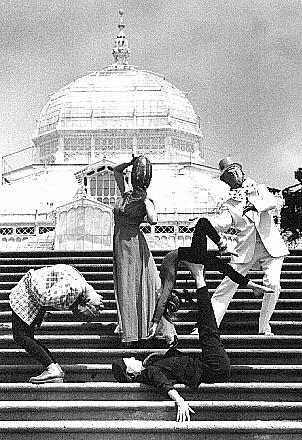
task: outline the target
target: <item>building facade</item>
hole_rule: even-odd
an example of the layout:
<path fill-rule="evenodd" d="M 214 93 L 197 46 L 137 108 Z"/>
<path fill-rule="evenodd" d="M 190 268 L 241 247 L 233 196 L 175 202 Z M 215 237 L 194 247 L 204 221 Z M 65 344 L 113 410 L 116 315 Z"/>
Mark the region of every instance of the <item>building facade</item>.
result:
<path fill-rule="evenodd" d="M 130 53 L 128 41 L 124 32 L 123 11 L 120 11 L 117 36 L 114 43 L 113 64 L 100 71 L 92 71 L 80 76 L 51 96 L 41 112 L 33 138 L 33 145 L 29 150 L 6 156 L 2 161 L 2 184 L 0 193 L 3 201 L 0 214 L 0 239 L 1 249 L 45 248 L 55 246 L 58 223 L 58 209 L 62 215 L 62 207 L 71 204 L 73 210 L 76 200 L 83 207 L 82 198 L 111 208 L 119 195 L 112 169 L 115 164 L 129 161 L 133 155 L 146 155 L 153 164 L 153 175 L 148 194 L 154 200 L 159 217 L 159 223 L 154 227 L 142 225 L 151 247 L 171 248 L 189 243 L 191 235 L 188 229 L 189 219 L 203 214 L 214 215 L 226 194 L 226 186 L 219 181 L 218 170 L 205 164 L 200 122 L 186 94 L 167 81 L 163 75 L 136 69 L 129 63 Z M 21 159 L 27 153 L 27 160 Z"/>

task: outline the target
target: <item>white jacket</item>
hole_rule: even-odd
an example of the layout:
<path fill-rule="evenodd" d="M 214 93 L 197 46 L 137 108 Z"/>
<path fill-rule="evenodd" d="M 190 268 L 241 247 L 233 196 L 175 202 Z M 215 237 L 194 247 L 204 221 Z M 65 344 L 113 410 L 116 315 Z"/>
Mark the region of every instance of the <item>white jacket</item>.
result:
<path fill-rule="evenodd" d="M 266 185 L 253 185 L 247 195 L 248 201 L 255 207 L 257 211 L 249 211 L 243 216 L 243 209 L 247 202 L 245 198 L 242 200 L 236 200 L 233 198 L 228 199 L 223 205 L 224 211 L 216 218 L 211 218 L 211 222 L 218 232 L 222 232 L 232 228 L 236 229 L 238 241 L 235 250 L 239 255 L 238 257 L 232 256 L 231 263 L 247 263 L 253 258 L 255 248 L 257 232 L 269 254 L 273 257 L 280 257 L 289 254 L 287 247 L 280 234 L 274 222 L 271 210 L 277 206 L 275 197 L 268 190 Z"/>

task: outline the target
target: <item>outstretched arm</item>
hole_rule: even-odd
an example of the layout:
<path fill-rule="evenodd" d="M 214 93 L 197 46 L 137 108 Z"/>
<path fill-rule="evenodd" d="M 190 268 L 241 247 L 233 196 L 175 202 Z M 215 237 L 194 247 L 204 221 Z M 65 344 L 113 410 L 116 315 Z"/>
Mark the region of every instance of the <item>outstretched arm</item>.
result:
<path fill-rule="evenodd" d="M 165 373 L 163 369 L 158 365 L 154 364 L 147 367 L 143 372 L 146 379 L 146 383 L 153 386 L 158 389 L 165 394 L 168 394 L 169 398 L 174 401 L 177 405 L 177 416 L 176 421 L 181 422 L 190 421 L 190 413 L 194 413 L 194 412 L 189 405 L 175 389 L 174 389 L 172 381 Z"/>

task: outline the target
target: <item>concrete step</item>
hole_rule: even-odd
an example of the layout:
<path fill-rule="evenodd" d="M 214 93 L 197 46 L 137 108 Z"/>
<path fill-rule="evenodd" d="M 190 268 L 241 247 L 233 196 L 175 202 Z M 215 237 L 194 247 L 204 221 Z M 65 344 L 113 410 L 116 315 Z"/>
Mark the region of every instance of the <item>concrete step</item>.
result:
<path fill-rule="evenodd" d="M 103 381 L 110 382 L 115 381 L 111 371 L 111 364 L 99 364 L 75 363 L 70 365 L 62 363 L 61 365 L 65 373 L 64 381 L 69 382 L 96 382 Z M 30 377 L 38 375 L 43 371 L 43 367 L 39 365 L 27 364 L 19 365 L 14 363 L 10 365 L 0 364 L 0 382 L 4 383 L 9 382 L 28 382 Z"/>
<path fill-rule="evenodd" d="M 262 298 L 244 298 L 238 299 L 236 298 L 231 301 L 228 308 L 228 311 L 233 310 L 258 310 L 260 311 L 262 303 Z M 302 310 L 302 299 L 300 298 L 294 299 L 296 298 L 289 298 L 283 299 L 279 298 L 276 306 L 275 310 Z"/>
<path fill-rule="evenodd" d="M 301 302 L 302 298 L 302 288 L 295 289 L 283 289 L 281 290 L 277 306 L 279 309 L 279 303 L 281 304 L 282 301 L 293 301 Z M 232 302 L 237 301 L 240 303 L 240 300 L 244 300 L 246 302 L 250 301 L 252 305 L 258 303 L 260 308 L 261 298 L 255 298 L 255 297 L 250 289 L 241 289 L 239 288 L 236 292 L 232 301 Z M 192 283 L 190 288 L 185 288 L 187 293 L 183 293 L 184 288 L 180 288 L 177 283 L 175 290 L 179 292 L 184 300 L 183 303 L 182 308 L 188 308 L 187 302 L 185 300 L 187 295 L 193 296 L 194 307 L 196 307 L 195 302 L 196 304 L 195 295 L 196 290 Z M 103 296 L 104 300 L 112 302 L 115 306 L 116 309 L 114 292 L 113 288 L 111 289 L 106 289 L 104 285 L 103 287 L 95 290 Z M 0 289 L 0 301 L 8 301 L 10 290 L 8 289 Z M 214 288 L 209 288 L 210 296 L 214 293 Z M 1 306 L 0 310 L 3 310 Z"/>
<path fill-rule="evenodd" d="M 104 263 L 100 262 L 99 264 L 92 264 L 78 265 L 73 266 L 80 271 L 87 280 L 99 276 L 103 276 L 110 275 L 112 278 L 112 263 Z M 0 265 L 1 275 L 2 273 L 1 281 L 12 281 L 16 282 L 30 269 L 38 269 L 44 267 L 42 264 L 33 266 L 31 264 L 26 267 L 17 265 L 5 267 Z M 297 266 L 295 270 L 282 270 L 281 279 L 293 279 L 295 278 L 302 279 L 302 275 L 301 266 Z M 214 281 L 220 280 L 224 277 L 219 271 L 210 271 L 206 271 L 206 276 L 209 281 L 215 280 Z M 192 280 L 192 276 L 188 270 L 181 270 L 179 269 L 177 273 L 177 279 L 185 279 Z M 263 279 L 263 271 L 251 271 L 249 274 L 249 278 L 253 279 Z"/>
<path fill-rule="evenodd" d="M 99 273 L 91 277 L 86 276 L 87 281 L 97 290 L 112 290 L 113 292 L 114 287 L 113 282 L 113 278 L 111 273 Z M 189 278 L 187 273 L 183 274 L 179 273 L 177 277 L 176 285 L 177 289 L 188 289 L 195 290 L 195 282 L 193 279 Z M 302 278 L 295 278 L 284 279 L 286 278 L 281 278 L 281 289 L 301 290 L 301 282 Z M 21 277 L 21 273 L 17 279 L 17 277 L 10 281 L 0 281 L 0 291 L 4 290 L 9 291 L 14 287 Z M 206 276 L 207 285 L 209 289 L 216 289 L 220 282 L 222 278 L 216 279 L 210 279 Z M 255 278 L 251 277 L 254 282 L 262 283 L 262 278 Z M 247 293 L 252 291 L 249 289 L 240 289 Z"/>
<path fill-rule="evenodd" d="M 289 381 L 298 383 L 302 383 L 302 365 L 293 365 L 287 364 L 273 365 L 266 362 L 265 364 L 253 365 L 240 364 L 231 366 L 231 382 L 279 382 L 285 383 Z M 82 362 L 77 363 L 67 364 L 64 361 L 60 363 L 65 373 L 64 382 L 110 382 L 114 381 L 111 369 L 111 364 L 96 364 Z M 17 364 L 0 364 L 0 382 L 4 383 L 11 382 L 27 382 L 31 376 L 36 376 L 42 372 L 43 367 L 31 364 Z"/>
<path fill-rule="evenodd" d="M 0 265 L 1 273 L 13 273 L 11 272 L 23 273 L 32 268 L 38 269 L 46 265 L 59 264 L 71 264 L 79 270 L 84 272 L 89 271 L 98 271 L 101 269 L 107 270 L 108 269 L 112 271 L 112 266 L 113 260 L 112 256 L 105 256 L 101 254 L 96 257 L 80 257 L 76 256 L 67 258 L 63 256 L 59 258 L 51 256 L 53 255 L 49 252 L 49 256 L 42 258 L 20 258 L 6 259 L 4 260 L 0 258 Z M 282 273 L 286 273 L 289 271 L 296 271 L 301 272 L 302 256 L 299 259 L 293 260 L 286 258 L 282 267 Z M 154 260 L 158 268 L 162 262 L 163 257 L 157 257 L 155 254 Z M 251 274 L 259 275 L 263 274 L 261 270 L 252 270 Z M 206 272 L 211 273 L 220 274 L 219 271 L 212 269 L 207 269 Z M 182 263 L 179 266 L 180 271 L 188 271 Z M 229 263 L 230 259 L 227 257 L 222 258 Z"/>
<path fill-rule="evenodd" d="M 79 418 L 78 420 L 66 421 L 8 421 L 0 422 L 0 434 L 2 440 L 42 440 L 64 440 L 68 439 L 77 440 L 98 440 L 102 439 L 111 440 L 158 440 L 167 440 L 167 438 L 175 440 L 224 440 L 228 439 L 237 440 L 244 438 L 251 440 L 301 440 L 302 434 L 302 423 L 293 421 L 213 421 L 201 421 L 182 423 L 171 421 L 104 421 L 84 421 Z"/>
<path fill-rule="evenodd" d="M 81 362 L 89 364 L 98 363 L 103 364 L 110 363 L 122 357 L 129 357 L 133 356 L 138 359 L 142 360 L 150 354 L 154 352 L 154 348 L 138 348 L 133 349 L 127 348 L 110 348 L 103 349 L 100 344 L 100 348 L 73 348 L 53 349 L 51 350 L 59 363 L 66 362 L 72 364 L 81 363 Z M 264 364 L 269 358 L 269 365 L 276 365 L 286 364 L 297 365 L 302 364 L 302 349 L 253 349 L 226 349 L 231 361 L 231 365 L 237 365 L 244 364 L 252 366 L 256 364 Z M 4 365 L 15 363 L 16 365 L 29 364 L 34 362 L 23 349 L 16 348 L 10 349 L 0 349 L 1 364 Z M 200 354 L 200 349 L 196 348 L 187 348 L 179 350 L 186 354 L 195 356 Z M 155 351 L 164 354 L 167 349 L 159 349 Z"/>
<path fill-rule="evenodd" d="M 258 325 L 257 320 L 251 321 L 234 320 L 228 319 L 230 320 L 223 320 L 220 326 L 220 331 L 222 335 L 232 335 L 245 334 L 243 335 L 253 334 L 258 335 Z M 273 332 L 277 335 L 287 334 L 290 335 L 302 335 L 302 325 L 301 321 L 278 321 L 272 320 L 270 322 Z M 186 322 L 180 322 L 176 321 L 175 324 L 178 334 L 190 334 L 192 330 L 196 327 L 196 321 Z"/>
<path fill-rule="evenodd" d="M 174 421 L 176 417 L 175 403 L 171 400 L 151 401 L 119 401 L 102 401 L 98 400 L 72 401 L 49 401 L 20 401 L 0 401 L 0 421 L 40 421 L 77 420 L 80 414 L 82 420 L 105 421 L 109 419 L 113 421 L 120 420 L 149 420 Z M 190 400 L 190 405 L 195 412 L 191 416 L 192 421 L 245 420 L 249 421 L 256 420 L 268 421 L 273 420 L 283 420 L 299 421 L 301 417 L 302 401 L 290 402 L 241 401 L 194 401 Z"/>
<path fill-rule="evenodd" d="M 224 317 L 224 323 L 231 321 L 239 320 L 245 322 L 245 323 L 258 321 L 260 310 L 237 310 L 232 309 L 227 311 Z M 276 321 L 277 320 L 287 321 L 291 320 L 294 321 L 298 321 L 302 320 L 302 310 L 294 310 L 290 309 L 288 310 L 284 310 L 276 309 L 272 316 L 272 320 Z M 197 321 L 197 310 L 186 310 L 180 309 L 177 313 L 177 322 L 180 321 L 186 322 L 187 321 Z M 1 320 L 1 314 L 0 317 Z"/>
<path fill-rule="evenodd" d="M 255 310 L 260 311 L 262 299 L 255 298 L 233 299 L 229 305 L 227 313 L 231 310 Z M 275 310 L 297 310 L 302 312 L 302 299 L 290 299 L 279 299 Z M 116 303 L 115 299 L 105 299 L 112 293 L 98 291 L 103 297 L 104 310 L 116 310 Z M 183 301 L 180 311 L 189 311 L 197 309 L 197 304 L 195 299 L 193 299 L 193 302 Z M 8 299 L 0 299 L 0 313 L 12 311 L 11 310 L 10 304 Z M 50 308 L 49 311 L 56 311 Z"/>
<path fill-rule="evenodd" d="M 95 322 L 88 323 L 84 322 L 49 322 L 45 321 L 37 332 L 37 334 L 42 334 L 46 333 L 53 334 L 63 334 L 68 333 L 74 335 L 81 335 L 85 334 L 102 335 L 104 331 L 108 334 L 108 328 L 113 330 L 116 326 L 116 322 L 109 321 L 105 323 Z M 220 329 L 222 335 L 236 335 L 240 334 L 245 335 L 258 335 L 258 327 L 256 319 L 254 322 L 230 321 L 222 321 Z M 272 331 L 277 335 L 302 335 L 302 321 L 283 321 L 271 321 Z M 196 325 L 196 321 L 181 322 L 175 321 L 175 327 L 179 335 L 190 335 L 190 334 Z M 11 332 L 11 323 L 5 322 L 0 324 L 0 334 L 8 333 Z"/>
<path fill-rule="evenodd" d="M 163 396 L 154 388 L 142 384 L 134 383 L 100 382 L 71 383 L 66 382 L 59 384 L 47 384 L 35 385 L 28 383 L 0 383 L 0 400 L 10 401 L 19 400 L 25 401 L 58 400 L 64 400 L 86 401 L 100 400 L 104 401 L 119 400 L 127 401 L 140 400 L 152 401 L 163 400 Z M 201 384 L 197 390 L 193 390 L 183 385 L 175 385 L 175 387 L 182 396 L 187 400 L 191 401 L 195 400 L 212 401 L 238 401 L 242 400 L 257 401 L 264 401 L 293 402 L 300 401 L 302 389 L 302 383 L 286 382 L 288 383 L 268 382 L 259 382 L 243 383 L 229 382 L 231 383 Z"/>
<path fill-rule="evenodd" d="M 73 264 L 73 266 L 82 273 L 86 273 L 89 275 L 90 272 L 112 272 L 112 259 L 104 258 L 100 257 L 99 261 L 90 263 L 88 262 L 84 263 L 79 261 L 77 264 Z M 26 264 L 13 264 L 7 265 L 0 264 L 0 273 L 3 274 L 3 279 L 6 277 L 11 277 L 15 276 L 19 278 L 20 274 L 25 274 L 29 270 L 34 268 L 35 270 L 43 267 L 46 265 L 50 265 L 48 261 L 47 264 L 43 264 L 40 260 L 38 264 L 33 265 L 28 263 Z"/>
<path fill-rule="evenodd" d="M 78 322 L 74 316 L 71 311 L 48 310 L 44 316 L 43 323 L 52 322 Z M 117 319 L 117 310 L 108 309 L 107 311 L 105 308 L 101 312 L 101 322 L 116 321 Z M 11 322 L 11 311 L 0 311 L 0 322 Z"/>
<path fill-rule="evenodd" d="M 244 323 L 253 322 L 257 322 L 259 318 L 259 314 L 260 310 L 236 310 L 232 309 L 227 311 L 224 317 L 224 323 L 231 321 L 241 321 Z M 46 312 L 43 322 L 44 324 L 48 322 L 78 322 L 71 311 L 66 311 L 50 310 Z M 302 321 L 302 310 L 295 310 L 289 309 L 287 310 L 275 310 L 272 317 L 273 321 Z M 177 313 L 177 323 L 197 321 L 197 310 L 187 309 L 188 310 L 180 309 Z M 113 309 L 104 309 L 101 312 L 101 322 L 117 322 L 117 311 Z M 0 323 L 5 322 L 10 322 L 11 318 L 11 311 L 0 311 Z"/>
<path fill-rule="evenodd" d="M 32 261 L 44 259 L 57 259 L 59 262 L 63 259 L 80 259 L 81 261 L 89 259 L 98 259 L 107 257 L 112 259 L 112 250 L 90 251 L 72 251 L 74 250 L 66 251 L 40 251 L 42 250 L 36 251 L 33 250 L 29 251 L 0 251 L 0 260 L 5 264 L 9 261 L 13 260 L 22 261 L 26 264 L 26 261 Z M 298 262 L 302 260 L 301 250 L 292 249 L 289 255 L 286 256 L 284 262 Z M 161 259 L 172 249 L 161 250 L 152 250 L 153 258 Z M 217 254 L 217 252 L 211 250 L 208 252 Z M 224 259 L 228 259 L 231 257 L 223 256 Z"/>
<path fill-rule="evenodd" d="M 103 296 L 104 310 L 116 310 L 116 301 L 113 299 L 105 299 L 104 296 L 104 292 L 100 292 L 100 291 L 96 293 L 98 293 L 102 295 Z M 9 304 L 9 299 L 0 299 L 0 310 L 3 311 L 11 311 L 10 302 Z M 50 311 L 57 311 L 57 310 L 49 308 Z"/>
<path fill-rule="evenodd" d="M 58 264 L 62 262 L 68 264 L 98 263 L 98 262 L 107 260 L 110 264 L 112 261 L 112 250 L 104 251 L 45 251 L 47 252 L 39 251 L 32 251 L 16 252 L 0 252 L 0 265 L 4 266 L 18 264 L 26 266 L 29 265 L 33 265 Z M 289 255 L 285 257 L 283 266 L 301 264 L 302 258 L 301 250 L 291 250 Z M 170 249 L 165 250 L 151 250 L 156 263 L 160 264 L 163 258 Z M 231 257 L 223 256 L 222 259 L 229 261 Z M 217 252 L 209 251 L 212 253 L 217 254 Z"/>
<path fill-rule="evenodd" d="M 113 292 L 113 281 L 112 276 L 107 279 L 100 280 L 99 278 L 97 281 L 95 281 L 87 279 L 87 282 L 93 286 L 97 291 L 108 290 L 112 290 Z M 16 284 L 18 281 L 17 279 L 16 282 L 10 281 L 12 282 L 0 282 L 0 290 L 10 291 Z"/>
<path fill-rule="evenodd" d="M 101 294 L 105 300 L 114 302 L 115 307 L 116 307 L 115 302 L 114 290 L 112 289 L 107 289 L 103 288 L 105 289 L 95 289 L 97 293 Z M 11 290 L 7 289 L 4 289 L 0 290 L 0 301 L 8 301 Z"/>
<path fill-rule="evenodd" d="M 143 438 L 155 440 L 166 438 L 231 440 L 245 437 L 257 440 L 302 439 L 301 417 L 302 355 L 301 349 L 302 331 L 301 307 L 302 303 L 302 252 L 293 252 L 285 260 L 282 272 L 282 291 L 273 318 L 272 327 L 276 337 L 258 336 L 257 323 L 262 299 L 255 298 L 250 289 L 238 289 L 221 327 L 222 337 L 232 360 L 231 382 L 223 384 L 202 384 L 197 392 L 181 385 L 175 386 L 186 399 L 195 404 L 192 422 L 178 425 L 174 421 L 176 412 L 174 403 L 158 394 L 155 389 L 138 384 L 119 384 L 115 382 L 111 372 L 111 361 L 118 357 L 133 355 L 143 357 L 156 349 L 165 350 L 163 338 L 152 342 L 150 346 L 143 343 L 132 349 L 126 349 L 120 344 L 119 337 L 113 333 L 116 317 L 112 275 L 112 253 L 39 252 L 20 252 L 21 261 L 13 254 L 0 253 L 0 299 L 4 300 L 0 305 L 0 399 L 0 418 L 8 418 L 0 423 L 0 438 L 6 439 L 31 440 L 37 438 L 68 440 L 111 438 L 117 440 Z M 64 384 L 33 385 L 28 383 L 29 376 L 40 374 L 43 368 L 32 361 L 26 353 L 12 342 L 8 300 L 9 291 L 21 276 L 31 267 L 40 267 L 61 262 L 75 265 L 103 296 L 106 303 L 103 323 L 85 323 L 73 320 L 71 314 L 50 310 L 37 337 L 58 355 L 66 375 Z M 180 348 L 193 354 L 197 353 L 198 338 L 189 334 L 195 324 L 196 314 L 196 301 L 192 303 L 183 303 L 175 324 L 179 334 Z M 176 285 L 177 290 L 188 289 L 189 293 L 194 292 L 195 288 L 193 277 L 181 266 Z M 206 278 L 211 294 L 222 278 L 217 271 L 207 271 Z M 264 274 L 260 271 L 250 273 L 252 280 L 261 282 Z M 153 253 L 158 267 L 165 251 Z"/>
<path fill-rule="evenodd" d="M 46 333 L 53 334 L 61 334 L 67 333 L 71 335 L 80 335 L 86 334 L 99 335 L 108 334 L 108 332 L 112 333 L 116 327 L 117 323 L 115 322 L 84 322 L 79 321 L 61 322 L 47 322 L 47 321 L 42 324 L 41 328 L 36 331 L 36 334 L 42 334 Z M 0 323 L 0 334 L 11 333 L 11 322 Z"/>
<path fill-rule="evenodd" d="M 83 275 L 87 280 L 92 280 L 97 277 L 102 276 L 105 280 L 108 276 L 112 277 L 112 264 L 99 264 L 98 266 L 94 265 L 85 267 L 82 265 L 75 266 Z M 19 270 L 15 272 L 12 272 L 11 268 L 7 272 L 4 268 L 3 272 L 3 277 L 1 277 L 1 283 L 7 281 L 11 281 L 16 282 L 28 271 L 24 269 L 24 265 L 20 267 L 24 270 Z M 281 280 L 302 279 L 302 272 L 300 266 L 299 270 L 294 270 L 282 271 L 281 276 Z M 223 277 L 222 273 L 215 271 L 206 271 L 206 277 L 209 282 L 214 281 L 220 281 Z M 191 274 L 188 270 L 182 270 L 178 269 L 177 274 L 177 279 L 182 280 L 193 281 L 193 278 Z M 251 271 L 248 275 L 250 279 L 257 280 L 262 280 L 263 276 L 263 271 Z M 37 266 L 28 266 L 28 270 L 31 268 L 36 269 L 43 267 L 42 265 Z"/>
<path fill-rule="evenodd" d="M 104 325 L 104 330 L 101 335 L 89 334 L 82 335 L 78 334 L 73 335 L 67 334 L 42 334 L 37 333 L 36 339 L 40 341 L 50 349 L 67 347 L 91 349 L 94 348 L 123 348 L 118 335 L 112 333 L 114 325 L 108 324 L 108 334 L 105 333 L 106 328 Z M 302 335 L 276 335 L 273 337 L 261 335 L 222 335 L 222 340 L 226 349 L 250 349 L 254 348 L 261 349 L 295 349 L 302 346 Z M 199 348 L 199 340 L 197 335 L 178 335 L 179 343 L 179 348 Z M 16 349 L 17 347 L 13 340 L 12 336 L 10 331 L 10 334 L 0 334 L 0 349 L 7 348 Z M 166 349 L 166 344 L 163 338 L 157 338 L 142 344 L 142 348 L 148 348 L 156 349 L 161 348 Z"/>

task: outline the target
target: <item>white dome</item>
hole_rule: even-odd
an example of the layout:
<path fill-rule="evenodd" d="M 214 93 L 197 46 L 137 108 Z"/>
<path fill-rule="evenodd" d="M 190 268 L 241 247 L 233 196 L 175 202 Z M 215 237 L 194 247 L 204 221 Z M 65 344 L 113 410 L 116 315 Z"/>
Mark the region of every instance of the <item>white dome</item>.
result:
<path fill-rule="evenodd" d="M 95 129 L 126 128 L 131 129 L 168 127 L 201 136 L 198 121 L 198 117 L 186 95 L 166 80 L 163 76 L 153 73 L 130 68 L 123 70 L 117 70 L 111 67 L 106 70 L 91 72 L 77 79 L 52 95 L 42 111 L 38 120 L 36 137 L 55 129 L 72 129 L 76 130 Z"/>

